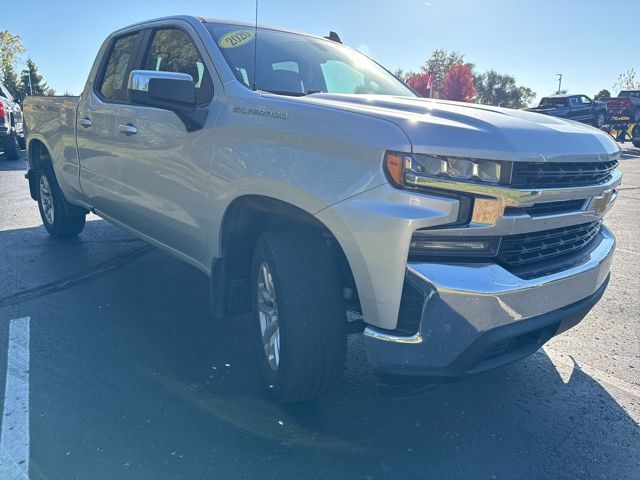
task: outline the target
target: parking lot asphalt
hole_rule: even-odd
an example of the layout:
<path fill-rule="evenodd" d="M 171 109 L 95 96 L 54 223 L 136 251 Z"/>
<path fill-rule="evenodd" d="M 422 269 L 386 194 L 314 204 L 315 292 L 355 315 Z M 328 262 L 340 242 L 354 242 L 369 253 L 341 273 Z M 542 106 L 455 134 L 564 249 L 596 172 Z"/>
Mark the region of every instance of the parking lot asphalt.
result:
<path fill-rule="evenodd" d="M 618 202 L 606 219 L 619 239 L 610 285 L 603 299 L 579 326 L 551 341 L 541 352 L 507 367 L 406 400 L 380 399 L 358 335 L 350 337 L 348 363 L 339 391 L 309 405 L 283 406 L 274 402 L 260 385 L 247 316 L 214 321 L 208 311 L 207 278 L 201 273 L 92 215 L 82 235 L 71 241 L 53 241 L 46 234 L 23 177 L 26 163 L 0 160 L 0 396 L 5 390 L 5 377 L 28 386 L 28 398 L 23 409 L 13 408 L 25 398 L 0 398 L 5 414 L 2 433 L 17 440 L 17 449 L 27 448 L 24 461 L 31 479 L 282 479 L 333 478 L 640 479 L 640 151 L 626 146 L 622 167 L 625 177 Z M 16 319 L 29 317 L 28 367 L 13 376 L 9 336 Z M 28 412 L 25 438 L 19 437 L 11 423 Z M 20 479 L 20 465 L 11 474 Z"/>

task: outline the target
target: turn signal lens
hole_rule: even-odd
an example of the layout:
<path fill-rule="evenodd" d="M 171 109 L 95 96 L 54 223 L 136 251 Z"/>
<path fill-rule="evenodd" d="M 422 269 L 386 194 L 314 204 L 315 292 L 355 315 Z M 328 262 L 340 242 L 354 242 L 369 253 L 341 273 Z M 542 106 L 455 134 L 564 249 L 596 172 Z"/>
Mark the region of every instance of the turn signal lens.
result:
<path fill-rule="evenodd" d="M 391 152 L 386 152 L 384 164 L 387 175 L 394 185 L 400 187 L 404 186 L 404 170 L 405 156 L 400 154 Z"/>

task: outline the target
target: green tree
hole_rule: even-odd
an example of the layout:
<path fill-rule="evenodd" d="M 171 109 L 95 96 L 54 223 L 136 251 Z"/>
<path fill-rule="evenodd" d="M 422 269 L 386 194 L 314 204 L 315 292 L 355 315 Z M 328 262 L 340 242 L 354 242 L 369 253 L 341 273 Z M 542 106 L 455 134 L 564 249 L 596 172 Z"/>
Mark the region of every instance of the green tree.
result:
<path fill-rule="evenodd" d="M 602 89 L 602 90 L 595 94 L 593 98 L 595 99 L 593 100 L 598 100 L 602 98 L 607 98 L 611 97 L 611 93 L 610 91 L 606 89 Z"/>
<path fill-rule="evenodd" d="M 534 91 L 527 87 L 517 85 L 515 77 L 507 74 L 501 74 L 492 69 L 484 73 L 474 75 L 474 83 L 476 90 L 476 102 L 479 103 L 503 107 L 518 109 L 528 107 L 537 94 Z"/>
<path fill-rule="evenodd" d="M 443 98 L 444 79 L 451 68 L 460 65 L 466 65 L 472 69 L 474 65 L 464 62 L 464 55 L 454 51 L 449 52 L 443 49 L 439 49 L 434 51 L 428 60 L 421 68 L 423 73 L 427 73 L 431 75 L 431 86 L 432 84 L 431 95 L 434 98 Z"/>
<path fill-rule="evenodd" d="M 412 75 L 413 75 L 413 72 L 406 72 L 401 68 L 399 68 L 391 73 L 399 80 L 406 83 L 407 79 Z"/>
<path fill-rule="evenodd" d="M 0 72 L 1 80 L 11 93 L 15 95 L 18 91 L 19 83 L 15 68 L 15 64 L 19 57 L 25 50 L 23 46 L 19 35 L 12 35 L 8 30 L 0 31 Z"/>
<path fill-rule="evenodd" d="M 21 71 L 20 83 L 18 97 L 21 99 L 28 95 L 46 95 L 49 89 L 33 60 L 29 58 L 27 61 L 27 68 Z"/>

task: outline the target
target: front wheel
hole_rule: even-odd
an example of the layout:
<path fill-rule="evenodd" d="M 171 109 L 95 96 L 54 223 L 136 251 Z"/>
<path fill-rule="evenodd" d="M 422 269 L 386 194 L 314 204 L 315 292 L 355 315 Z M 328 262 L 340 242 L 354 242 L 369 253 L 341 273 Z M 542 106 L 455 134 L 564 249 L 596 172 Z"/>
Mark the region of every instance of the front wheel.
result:
<path fill-rule="evenodd" d="M 606 121 L 606 117 L 604 112 L 598 112 L 595 117 L 594 120 L 594 126 L 598 128 L 600 128 L 604 125 Z"/>
<path fill-rule="evenodd" d="M 252 262 L 252 300 L 257 350 L 263 379 L 278 401 L 290 403 L 314 399 L 336 386 L 344 368 L 346 349 L 346 320 L 341 278 L 334 259 L 319 233 L 300 230 L 272 230 L 262 234 L 257 243 Z"/>
<path fill-rule="evenodd" d="M 38 185 L 39 189 L 38 204 L 40 213 L 44 226 L 50 235 L 55 238 L 61 238 L 74 236 L 79 234 L 84 228 L 86 219 L 86 215 L 71 215 L 67 214 L 64 207 L 62 191 L 60 189 L 51 168 L 46 167 L 38 171 Z"/>

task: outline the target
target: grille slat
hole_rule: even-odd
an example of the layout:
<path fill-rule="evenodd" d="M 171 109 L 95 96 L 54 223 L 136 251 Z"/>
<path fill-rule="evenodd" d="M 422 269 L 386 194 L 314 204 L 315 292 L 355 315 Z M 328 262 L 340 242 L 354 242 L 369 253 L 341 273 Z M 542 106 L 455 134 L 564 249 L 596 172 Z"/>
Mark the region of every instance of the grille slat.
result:
<path fill-rule="evenodd" d="M 570 200 L 538 203 L 530 207 L 505 207 L 505 214 L 506 216 L 527 214 L 533 217 L 558 214 L 578 211 L 582 209 L 585 203 L 585 199 L 579 199 L 575 200 Z"/>
<path fill-rule="evenodd" d="M 614 160 L 606 162 L 550 163 L 514 162 L 511 182 L 511 186 L 518 188 L 536 188 L 571 187 L 603 184 L 610 180 L 613 172 L 618 166 L 618 160 Z"/>
<path fill-rule="evenodd" d="M 507 236 L 503 238 L 498 255 L 500 261 L 510 266 L 515 267 L 541 261 L 561 255 L 566 255 L 582 249 L 592 241 L 601 230 L 601 221 L 540 232 Z"/>

